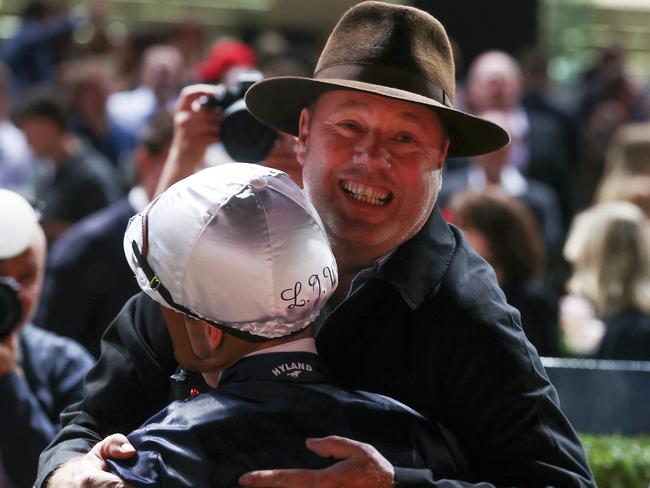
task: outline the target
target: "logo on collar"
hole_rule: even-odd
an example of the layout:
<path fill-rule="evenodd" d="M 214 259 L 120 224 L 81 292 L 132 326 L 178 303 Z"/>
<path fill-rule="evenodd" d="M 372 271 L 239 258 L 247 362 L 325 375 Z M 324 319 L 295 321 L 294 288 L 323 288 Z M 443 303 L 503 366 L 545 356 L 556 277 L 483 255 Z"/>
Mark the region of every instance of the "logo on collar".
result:
<path fill-rule="evenodd" d="M 310 372 L 314 369 L 312 367 L 309 363 L 299 362 L 293 362 L 289 363 L 284 363 L 275 367 L 271 371 L 275 377 L 282 376 L 282 375 L 293 378 L 293 379 L 297 379 L 303 371 Z"/>

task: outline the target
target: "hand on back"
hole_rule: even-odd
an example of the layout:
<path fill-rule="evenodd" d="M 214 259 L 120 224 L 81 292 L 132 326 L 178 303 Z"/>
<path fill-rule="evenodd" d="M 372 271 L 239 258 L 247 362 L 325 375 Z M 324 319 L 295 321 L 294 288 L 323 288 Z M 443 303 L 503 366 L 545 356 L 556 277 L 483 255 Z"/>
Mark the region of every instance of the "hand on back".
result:
<path fill-rule="evenodd" d="M 348 487 L 353 488 L 387 488 L 393 486 L 394 470 L 390 463 L 371 445 L 337 436 L 331 436 L 319 439 L 308 439 L 306 443 L 309 449 L 320 456 L 334 458 L 341 461 L 325 469 L 319 470 L 295 469 L 258 471 L 245 474 L 239 480 L 241 486 L 248 487 L 316 488 Z"/>
<path fill-rule="evenodd" d="M 47 488 L 67 488 L 73 486 L 88 488 L 129 488 L 127 484 L 114 474 L 107 472 L 105 460 L 110 459 L 126 459 L 132 457 L 136 451 L 123 434 L 114 434 L 107 437 L 95 445 L 91 451 L 84 455 L 72 459 L 57 469 L 50 478 L 47 484 Z"/>

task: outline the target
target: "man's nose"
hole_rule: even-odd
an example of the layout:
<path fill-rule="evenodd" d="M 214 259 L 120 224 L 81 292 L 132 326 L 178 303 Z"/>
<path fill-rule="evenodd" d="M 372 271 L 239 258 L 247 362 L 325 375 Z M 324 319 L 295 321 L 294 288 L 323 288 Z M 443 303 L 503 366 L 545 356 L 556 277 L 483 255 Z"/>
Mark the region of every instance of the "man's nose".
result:
<path fill-rule="evenodd" d="M 391 157 L 389 151 L 382 146 L 380 139 L 375 135 L 369 134 L 357 143 L 354 150 L 353 164 L 357 165 L 364 166 L 371 171 L 391 169 Z"/>

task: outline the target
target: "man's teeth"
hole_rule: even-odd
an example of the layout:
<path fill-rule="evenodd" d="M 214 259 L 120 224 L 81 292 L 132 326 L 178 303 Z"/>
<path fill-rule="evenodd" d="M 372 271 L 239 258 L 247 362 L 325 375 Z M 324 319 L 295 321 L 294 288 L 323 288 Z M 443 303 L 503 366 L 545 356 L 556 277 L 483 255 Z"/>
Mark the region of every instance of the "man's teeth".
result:
<path fill-rule="evenodd" d="M 384 205 L 389 202 L 390 192 L 382 190 L 359 183 L 350 181 L 343 182 L 343 188 L 346 192 L 349 195 L 353 198 L 365 203 L 376 205 Z"/>

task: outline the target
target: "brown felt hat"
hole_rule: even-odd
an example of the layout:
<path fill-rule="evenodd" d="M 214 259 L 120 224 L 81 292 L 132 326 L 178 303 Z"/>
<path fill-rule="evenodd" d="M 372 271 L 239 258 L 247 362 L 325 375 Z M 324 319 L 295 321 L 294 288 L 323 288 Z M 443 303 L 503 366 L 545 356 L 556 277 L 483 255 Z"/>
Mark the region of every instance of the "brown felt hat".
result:
<path fill-rule="evenodd" d="M 261 81 L 251 87 L 246 95 L 246 103 L 250 112 L 261 121 L 279 130 L 298 135 L 299 116 L 302 109 L 326 91 L 350 89 L 426 105 L 437 113 L 447 128 L 450 138 L 449 157 L 469 156 L 492 152 L 509 143 L 509 134 L 496 124 L 452 108 L 455 92 L 455 71 L 449 39 L 442 24 L 429 14 L 416 8 L 373 1 L 366 1 L 353 7 L 344 14 L 332 32 L 317 64 L 313 78 L 295 77 L 276 77 Z"/>

